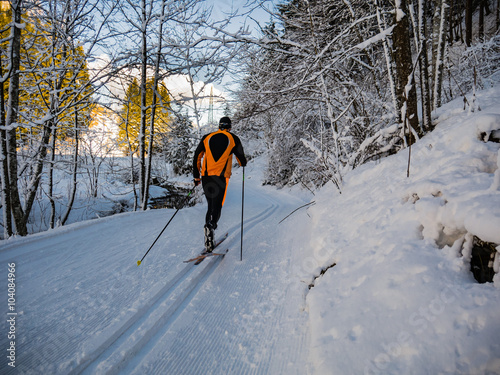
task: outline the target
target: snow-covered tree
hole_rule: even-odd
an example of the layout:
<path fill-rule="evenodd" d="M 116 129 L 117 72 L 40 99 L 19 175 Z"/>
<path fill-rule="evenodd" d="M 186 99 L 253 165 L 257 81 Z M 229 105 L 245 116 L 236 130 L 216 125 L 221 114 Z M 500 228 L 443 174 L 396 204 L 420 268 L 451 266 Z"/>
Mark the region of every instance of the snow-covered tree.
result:
<path fill-rule="evenodd" d="M 279 4 L 271 23 L 263 29 L 262 36 L 243 58 L 246 74 L 241 86 L 237 116 L 243 126 L 243 131 L 264 136 L 271 156 L 268 173 L 269 181 L 280 184 L 294 183 L 298 170 L 319 171 L 308 175 L 311 181 L 322 183 L 331 179 L 341 190 L 343 174 L 349 169 L 374 158 L 393 153 L 433 129 L 430 113 L 460 90 L 459 80 L 464 79 L 471 83 L 473 75 L 463 77 L 458 68 L 458 61 L 450 61 L 447 46 L 460 35 L 466 8 L 473 12 L 472 4 L 477 5 L 485 2 L 471 2 L 470 9 L 450 0 L 426 1 L 422 0 L 372 1 L 345 0 L 337 2 L 322 0 L 290 0 Z M 419 118 L 418 101 L 422 104 L 422 119 Z M 318 166 L 326 166 L 328 174 Z"/>
<path fill-rule="evenodd" d="M 2 132 L 3 139 L 1 143 L 2 147 L 2 159 L 7 162 L 2 164 L 2 173 L 3 197 L 2 202 L 5 206 L 4 211 L 4 221 L 7 225 L 5 234 L 10 235 L 14 230 L 10 225 L 10 214 L 14 217 L 15 230 L 18 234 L 23 235 L 27 235 L 27 230 L 25 216 L 20 197 L 18 186 L 17 134 L 16 130 L 17 124 L 19 107 L 20 85 L 21 49 L 21 33 L 23 9 L 22 0 L 12 1 L 10 12 L 11 14 L 9 26 L 10 36 L 5 39 L 8 41 L 8 48 L 1 50 L 5 57 L 1 60 L 7 60 L 7 64 L 6 73 L 1 78 L 3 83 L 8 78 L 8 98 L 6 109 L 2 109 L 2 116 L 5 112 L 5 119 L 2 119 L 2 123 L 5 124 L 5 132 Z M 5 92 L 2 92 L 2 96 L 5 97 Z"/>
<path fill-rule="evenodd" d="M 192 158 L 194 154 L 195 142 L 196 138 L 194 132 L 193 126 L 188 116 L 181 113 L 181 111 L 177 111 L 173 119 L 168 133 L 161 134 L 163 154 L 167 162 L 171 164 L 175 174 L 180 175 L 192 173 Z"/>
<path fill-rule="evenodd" d="M 154 77 L 153 94 L 158 96 L 159 84 L 169 76 L 180 74 L 187 76 L 191 89 L 191 97 L 172 97 L 172 105 L 183 104 L 192 104 L 196 123 L 200 126 L 201 110 L 198 105 L 200 99 L 207 96 L 204 89 L 206 85 L 220 80 L 228 68 L 229 63 L 236 53 L 241 31 L 231 36 L 229 41 L 225 29 L 234 15 L 230 14 L 225 21 L 211 21 L 209 10 L 199 0 L 142 0 L 138 3 L 132 0 L 123 0 L 121 10 L 124 31 L 122 35 L 123 41 L 115 58 L 116 76 L 132 70 L 138 71 L 137 78 L 139 83 L 140 111 L 140 119 L 138 137 L 139 196 L 141 209 L 146 209 L 147 205 L 149 180 L 153 151 L 146 152 L 146 145 L 153 146 L 155 140 L 154 129 L 157 125 L 155 119 L 155 106 L 160 105 L 154 100 L 148 104 L 147 83 L 149 77 Z M 146 114 L 151 110 L 152 117 Z M 122 119 L 126 119 L 122 113 Z"/>
<path fill-rule="evenodd" d="M 81 9 L 101 10 L 100 22 L 104 22 L 106 15 L 113 10 L 112 2 L 101 8 L 94 0 L 81 0 L 45 2 L 26 1 L 2 2 L 2 8 L 7 3 L 6 14 L 11 14 L 11 20 L 6 29 L 2 24 L 2 64 L 9 66 L 2 78 L 4 95 L 7 99 L 5 106 L 5 135 L 1 142 L 6 152 L 9 176 L 2 174 L 3 185 L 9 188 L 3 190 L 4 200 L 8 194 L 8 202 L 3 209 L 7 235 L 14 232 L 21 235 L 27 235 L 27 224 L 42 183 L 48 183 L 45 192 L 51 203 L 51 226 L 55 226 L 56 216 L 53 191 L 54 181 L 53 171 L 58 161 L 56 157 L 58 144 L 65 139 L 79 136 L 79 129 L 86 127 L 90 102 L 93 91 L 92 83 L 87 64 L 87 54 L 95 45 L 100 37 L 100 28 L 96 32 L 90 25 L 96 26 L 96 20 Z M 9 218 L 12 214 L 16 228 L 9 231 Z M 48 178 L 42 181 L 46 169 Z"/>
<path fill-rule="evenodd" d="M 308 174 L 310 180 L 320 184 L 331 179 L 340 189 L 345 168 L 352 168 L 350 156 L 368 137 L 397 119 L 383 114 L 387 111 L 387 99 L 392 96 L 384 77 L 388 71 L 377 62 L 389 53 L 384 55 L 381 41 L 388 40 L 394 28 L 386 23 L 379 25 L 376 16 L 378 8 L 387 20 L 390 9 L 378 7 L 374 2 L 350 1 L 335 3 L 327 1 L 290 1 L 279 7 L 279 19 L 265 29 L 259 44 L 246 59 L 249 68 L 240 95 L 241 106 L 237 115 L 253 127 L 261 123 L 274 160 L 268 171 L 269 177 L 278 176 L 280 183 L 292 183 L 298 170 L 317 171 Z M 295 133 L 296 126 L 301 134 L 292 146 L 293 137 L 284 144 L 274 141 Z M 276 168 L 280 160 L 288 160 L 286 168 Z M 388 55 L 392 71 L 393 58 Z M 320 165 L 327 166 L 327 173 L 322 169 Z M 401 113 L 393 109 L 392 114 Z"/>

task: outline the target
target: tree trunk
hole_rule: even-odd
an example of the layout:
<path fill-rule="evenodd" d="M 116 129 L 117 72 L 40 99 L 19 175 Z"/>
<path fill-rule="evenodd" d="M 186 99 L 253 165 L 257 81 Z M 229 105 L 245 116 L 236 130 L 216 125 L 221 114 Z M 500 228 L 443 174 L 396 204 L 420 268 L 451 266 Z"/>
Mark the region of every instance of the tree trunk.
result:
<path fill-rule="evenodd" d="M 146 89 L 147 71 L 147 51 L 146 18 L 146 1 L 142 0 L 142 31 L 141 29 L 142 35 L 141 65 L 141 83 L 140 87 L 141 97 L 141 116 L 140 121 L 139 144 L 139 160 L 140 166 L 139 179 L 140 201 L 141 206 L 142 206 L 145 193 L 146 173 L 145 150 L 145 138 L 147 115 Z"/>
<path fill-rule="evenodd" d="M 48 146 L 47 146 L 50 140 L 52 130 L 55 126 L 53 119 L 47 121 L 43 127 L 43 131 L 39 146 L 36 154 L 38 155 L 37 159 L 35 162 L 35 167 L 32 178 L 29 184 L 23 219 L 26 224 L 27 221 L 33 205 L 40 182 L 43 170 L 44 164 L 45 159 L 47 155 Z"/>
<path fill-rule="evenodd" d="M 27 222 L 40 184 L 43 170 L 49 147 L 49 141 L 53 136 L 52 155 L 55 159 L 56 131 L 58 124 L 57 114 L 60 109 L 61 103 L 61 95 L 67 69 L 63 68 L 63 72 L 59 71 L 61 68 L 55 64 L 59 57 L 58 46 L 58 31 L 55 24 L 53 25 L 51 35 L 51 51 L 52 57 L 51 61 L 52 65 L 51 68 L 54 73 L 52 80 L 51 92 L 50 95 L 48 112 L 51 117 L 45 122 L 37 153 L 37 159 L 35 162 L 35 170 L 30 182 L 27 195 L 24 212 L 24 220 Z M 61 61 L 66 61 L 67 55 L 67 46 L 63 43 L 62 50 Z M 55 208 L 51 198 L 51 208 Z M 52 172 L 53 165 L 51 161 L 50 167 Z"/>
<path fill-rule="evenodd" d="M 436 68 L 436 63 L 439 40 L 439 36 L 441 24 L 441 18 L 442 0 L 433 0 L 434 6 L 434 11 L 432 19 L 432 35 L 431 39 L 432 41 L 432 72 L 435 72 Z M 434 73 L 433 76 L 434 79 Z"/>
<path fill-rule="evenodd" d="M 77 186 L 77 177 L 78 163 L 79 141 L 78 116 L 78 110 L 75 110 L 74 128 L 75 148 L 74 147 L 73 162 L 72 185 L 68 205 L 65 213 L 61 220 L 61 225 L 65 225 L 73 206 L 76 194 Z"/>
<path fill-rule="evenodd" d="M 479 18 L 478 33 L 478 37 L 480 42 L 484 42 L 484 18 L 485 4 L 485 0 L 481 0 L 479 6 Z"/>
<path fill-rule="evenodd" d="M 138 150 L 133 148 L 131 143 L 129 131 L 130 115 L 130 107 L 132 104 L 129 97 L 129 102 L 127 105 L 127 111 L 125 121 L 125 134 L 128 146 L 129 153 L 130 157 L 130 176 L 133 189 L 134 199 L 134 211 L 136 211 L 138 207 L 138 199 L 136 187 L 136 182 L 134 168 L 135 170 L 134 153 Z"/>
<path fill-rule="evenodd" d="M 454 40 L 453 30 L 453 26 L 454 6 L 454 0 L 450 0 L 450 5 L 449 3 L 450 10 L 448 14 L 448 30 L 449 28 L 448 36 L 448 40 L 450 45 L 452 45 Z"/>
<path fill-rule="evenodd" d="M 22 13 L 22 0 L 12 0 L 12 16 L 13 20 L 11 28 L 11 39 L 9 51 L 11 63 L 11 74 L 9 82 L 9 88 L 6 121 L 7 132 L 6 137 L 8 170 L 9 174 L 10 194 L 10 201 L 17 234 L 24 236 L 28 234 L 25 216 L 20 199 L 18 187 L 17 148 L 17 123 L 19 103 L 19 79 L 20 59 L 21 31 L 20 26 L 22 21 L 21 17 Z"/>
<path fill-rule="evenodd" d="M 51 152 L 49 168 L 48 191 L 48 196 L 50 203 L 51 211 L 49 223 L 51 229 L 55 228 L 55 222 L 56 212 L 55 201 L 53 195 L 53 188 L 54 180 L 53 182 L 54 168 L 55 161 L 56 139 L 56 128 L 52 131 Z"/>
<path fill-rule="evenodd" d="M 392 63 L 389 51 L 388 41 L 384 37 L 383 44 L 385 59 L 390 90 L 396 118 L 399 118 L 400 115 L 398 109 L 398 103 L 396 97 L 395 81 L 395 77 L 393 71 Z M 375 0 L 377 8 L 377 20 L 380 33 L 384 31 L 385 27 L 380 10 L 379 3 L 378 5 L 378 0 Z"/>
<path fill-rule="evenodd" d="M 409 125 L 417 134 L 421 134 L 418 117 L 417 106 L 417 98 L 415 86 L 412 81 L 413 79 L 413 71 L 412 56 L 410 42 L 410 32 L 407 3 L 406 0 L 401 0 L 399 4 L 396 8 L 396 18 L 395 27 L 393 32 L 394 48 L 393 54 L 395 62 L 396 72 L 396 95 L 399 113 L 400 113 L 400 122 L 405 122 L 407 119 Z M 413 144 L 414 138 L 410 133 L 407 138 L 408 144 Z"/>
<path fill-rule="evenodd" d="M 165 12 L 165 0 L 162 0 L 162 4 L 159 28 L 158 43 L 157 53 L 154 73 L 153 92 L 151 113 L 149 134 L 148 155 L 148 160 L 146 174 L 145 187 L 142 205 L 142 210 L 146 210 L 149 197 L 149 186 L 151 175 L 151 170 L 153 154 L 154 132 L 154 125 L 156 112 L 157 98 L 157 91 L 159 79 L 160 62 L 163 36 L 163 20 Z"/>
<path fill-rule="evenodd" d="M 496 25 L 497 31 L 500 27 L 500 0 L 497 0 L 496 13 Z"/>
<path fill-rule="evenodd" d="M 441 106 L 441 101 L 442 87 L 444 66 L 444 62 L 446 43 L 446 37 L 447 33 L 445 30 L 447 29 L 446 24 L 448 19 L 447 14 L 449 8 L 447 0 L 442 0 L 440 13 L 441 13 L 440 19 L 440 23 L 439 32 L 437 40 L 436 53 L 434 69 L 434 79 L 433 102 L 433 109 L 435 110 Z"/>
<path fill-rule="evenodd" d="M 421 85 L 422 114 L 423 118 L 422 120 L 424 132 L 432 131 L 431 104 L 431 99 L 429 77 L 429 65 L 427 45 L 427 35 L 425 14 L 427 10 L 427 5 L 426 0 L 419 0 L 418 32 L 419 40 L 421 47 L 421 52 L 419 62 Z"/>
<path fill-rule="evenodd" d="M 5 88 L 3 79 L 0 78 L 0 157 L 1 161 L 0 168 L 0 177 L 2 185 L 2 199 L 1 204 L 3 208 L 3 215 L 4 237 L 7 238 L 13 235 L 12 224 L 12 220 L 10 198 L 10 193 L 9 186 L 10 188 L 9 178 L 7 158 L 8 159 L 6 138 L 7 134 L 5 128 L 6 121 L 5 116 Z M 0 77 L 3 77 L 2 58 L 0 53 Z"/>
<path fill-rule="evenodd" d="M 472 20 L 473 4 L 473 0 L 466 0 L 466 9 L 465 18 L 466 36 L 465 41 L 466 39 L 466 44 L 469 48 L 470 47 L 472 43 Z"/>

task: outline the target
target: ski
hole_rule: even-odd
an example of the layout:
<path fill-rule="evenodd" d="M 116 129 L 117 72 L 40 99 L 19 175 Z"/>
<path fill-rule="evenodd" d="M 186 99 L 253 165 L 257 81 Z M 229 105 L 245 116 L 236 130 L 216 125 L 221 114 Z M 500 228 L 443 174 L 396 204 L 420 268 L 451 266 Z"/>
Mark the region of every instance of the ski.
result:
<path fill-rule="evenodd" d="M 213 253 L 215 252 L 210 253 L 202 254 L 197 257 L 193 259 L 193 261 L 196 260 L 194 264 L 197 265 L 201 263 L 205 258 L 212 256 L 225 256 L 228 251 L 228 249 L 221 253 Z"/>
<path fill-rule="evenodd" d="M 205 257 L 213 255 L 225 255 L 225 253 L 205 253 L 204 255 L 203 251 L 199 256 L 184 261 L 184 263 L 188 263 L 193 261 L 197 261 L 195 264 L 195 265 L 201 263 L 201 262 Z M 214 245 L 214 249 L 218 247 L 228 236 L 228 231 L 225 235 L 218 239 Z"/>

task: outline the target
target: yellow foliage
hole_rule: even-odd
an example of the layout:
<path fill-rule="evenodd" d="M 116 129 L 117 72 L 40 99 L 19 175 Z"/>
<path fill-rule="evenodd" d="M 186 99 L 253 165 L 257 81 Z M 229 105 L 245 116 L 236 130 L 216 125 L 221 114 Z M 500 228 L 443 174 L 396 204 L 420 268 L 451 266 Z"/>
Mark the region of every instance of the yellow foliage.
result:
<path fill-rule="evenodd" d="M 18 121 L 21 125 L 18 129 L 20 138 L 27 141 L 29 135 L 38 135 L 49 122 L 57 126 L 57 134 L 60 139 L 71 137 L 75 126 L 75 118 L 78 118 L 78 127 L 86 127 L 90 118 L 92 89 L 89 83 L 90 79 L 83 47 L 76 45 L 77 41 L 71 40 L 61 40 L 51 34 L 51 24 L 43 24 L 34 16 L 24 14 L 23 19 L 24 27 L 21 33 L 21 45 L 19 114 Z M 4 41 L 10 33 L 10 29 L 5 27 L 11 22 L 11 15 L 9 2 L 0 2 L 1 11 L 0 16 L 0 30 L 5 30 L 0 36 Z M 4 70 L 7 63 L 8 40 L 1 45 L 2 63 Z M 8 80 L 5 84 L 4 98 L 7 102 L 8 86 Z M 7 11 L 3 11 L 6 6 Z"/>
<path fill-rule="evenodd" d="M 89 125 L 89 128 L 94 128 L 104 123 L 103 119 L 107 119 L 111 118 L 112 119 L 116 117 L 114 112 L 111 110 L 103 106 L 96 104 L 92 106 L 91 113 L 91 117 Z"/>
<path fill-rule="evenodd" d="M 137 152 L 139 144 L 139 137 L 141 118 L 141 94 L 138 80 L 134 79 L 127 89 L 125 98 L 125 102 L 120 112 L 118 140 L 121 148 L 127 153 L 131 152 L 133 153 Z M 154 128 L 155 133 L 168 133 L 171 120 L 170 115 L 170 97 L 167 88 L 160 82 L 157 92 Z M 146 82 L 146 104 L 147 108 L 146 115 L 146 138 L 145 143 L 147 149 L 149 142 L 149 127 L 151 119 L 154 80 L 151 79 Z"/>

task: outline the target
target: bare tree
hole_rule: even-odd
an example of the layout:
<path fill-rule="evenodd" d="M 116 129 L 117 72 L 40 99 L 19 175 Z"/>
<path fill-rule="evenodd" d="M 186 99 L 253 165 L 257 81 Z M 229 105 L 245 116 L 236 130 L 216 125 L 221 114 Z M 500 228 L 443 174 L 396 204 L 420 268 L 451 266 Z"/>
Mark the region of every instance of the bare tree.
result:
<path fill-rule="evenodd" d="M 9 190 L 11 209 L 14 219 L 16 232 L 20 235 L 27 235 L 27 229 L 25 217 L 25 213 L 22 207 L 19 191 L 17 183 L 18 179 L 17 145 L 16 132 L 18 126 L 17 122 L 19 107 L 19 92 L 20 90 L 19 81 L 21 61 L 21 34 L 23 7 L 22 0 L 12 0 L 12 13 L 11 32 L 9 54 L 10 65 L 9 70 L 10 77 L 9 82 L 8 99 L 6 119 L 5 125 L 7 129 L 6 134 L 6 143 L 7 159 L 9 175 Z"/>
<path fill-rule="evenodd" d="M 248 125 L 253 128 L 256 122 L 266 124 L 263 128 L 268 143 L 276 156 L 270 165 L 269 182 L 279 183 L 296 181 L 298 175 L 314 168 L 315 180 L 319 184 L 331 179 L 340 189 L 343 173 L 359 162 L 359 158 L 351 158 L 356 149 L 375 133 L 401 116 L 401 108 L 409 108 L 406 112 L 416 113 L 416 101 L 401 101 L 397 101 L 395 56 L 389 52 L 394 48 L 394 26 L 390 19 L 387 26 L 384 18 L 395 12 L 380 2 L 347 1 L 340 2 L 318 1 L 313 2 L 291 1 L 279 7 L 278 19 L 281 27 L 264 29 L 262 40 L 255 43 L 260 53 L 250 52 L 254 57 L 247 57 L 250 68 L 244 84 L 245 92 L 241 97 L 244 113 L 238 114 L 243 118 L 249 118 Z M 406 94 L 404 89 L 413 87 L 407 81 L 412 78 L 411 50 L 407 57 L 410 68 L 408 73 L 399 73 L 400 97 Z M 383 108 L 379 104 L 394 98 L 393 118 L 386 115 L 381 122 Z M 386 70 L 379 63 L 380 56 L 386 59 Z M 418 124 L 418 119 L 410 115 L 411 120 Z M 294 157 L 289 157 L 292 148 Z M 298 137 L 299 142 L 292 142 Z"/>
<path fill-rule="evenodd" d="M 472 43 L 472 28 L 473 22 L 472 24 L 473 4 L 473 0 L 466 0 L 466 9 L 465 20 L 466 36 L 465 38 L 466 44 L 469 48 L 470 47 Z"/>
<path fill-rule="evenodd" d="M 13 234 L 11 208 L 10 199 L 8 161 L 6 137 L 5 122 L 6 124 L 5 113 L 5 89 L 3 73 L 3 64 L 2 53 L 0 53 L 0 154 L 1 162 L 0 166 L 2 191 L 1 197 L 2 199 L 1 203 L 3 210 L 3 216 L 4 236 L 9 237 Z"/>
<path fill-rule="evenodd" d="M 139 168 L 139 207 L 146 210 L 148 199 L 152 160 L 154 153 L 156 109 L 159 100 L 163 100 L 158 95 L 158 86 L 162 80 L 173 74 L 186 74 L 190 79 L 193 90 L 191 99 L 196 105 L 202 93 L 194 89 L 194 83 L 199 73 L 204 76 L 200 81 L 206 84 L 221 78 L 223 73 L 227 68 L 229 59 L 235 54 L 225 52 L 234 49 L 234 43 L 229 43 L 222 30 L 229 20 L 218 23 L 209 19 L 209 12 L 201 7 L 200 2 L 195 0 L 176 1 L 172 0 L 141 0 L 139 8 L 133 0 L 125 0 L 121 11 L 127 25 L 125 35 L 131 48 L 121 50 L 121 58 L 117 59 L 117 64 L 121 64 L 121 68 L 135 68 L 139 70 L 141 105 L 138 160 Z M 146 96 L 148 77 L 153 77 L 153 98 L 151 105 L 147 103 Z M 195 117 L 198 122 L 199 116 L 195 109 Z M 175 98 L 183 102 L 187 98 Z M 169 34 L 164 33 L 168 28 Z"/>
<path fill-rule="evenodd" d="M 422 116 L 422 131 L 425 132 L 432 130 L 431 111 L 431 98 L 429 74 L 429 68 L 427 42 L 426 21 L 425 15 L 427 12 L 427 4 L 424 0 L 419 0 L 416 15 L 412 4 L 409 8 L 413 26 L 414 33 L 415 45 L 417 48 L 419 69 Z"/>
<path fill-rule="evenodd" d="M 500 27 L 500 0 L 497 0 L 496 5 L 496 25 L 497 31 Z"/>
<path fill-rule="evenodd" d="M 66 210 L 64 214 L 61 219 L 61 225 L 65 225 L 68 219 L 74 203 L 77 190 L 77 174 L 78 170 L 80 134 L 79 129 L 79 120 L 78 111 L 79 110 L 75 109 L 73 119 L 74 117 L 74 138 L 75 142 L 74 147 L 72 165 L 72 171 L 71 190 Z"/>
<path fill-rule="evenodd" d="M 27 223 L 42 182 L 43 171 L 48 168 L 48 187 L 46 191 L 52 207 L 50 225 L 54 227 L 56 219 L 56 206 L 53 192 L 54 182 L 54 168 L 57 162 L 56 151 L 58 140 L 69 136 L 71 114 L 87 105 L 92 94 L 92 86 L 95 82 L 88 76 L 86 56 L 102 39 L 100 33 L 114 7 L 114 2 L 110 1 L 99 9 L 98 1 L 88 0 L 54 1 L 48 2 L 40 1 L 26 2 L 34 11 L 23 11 L 22 0 L 12 2 L 11 10 L 13 18 L 9 52 L 6 57 L 9 63 L 9 86 L 6 121 L 5 147 L 9 172 L 8 190 L 11 206 L 10 212 L 14 218 L 17 234 L 24 235 L 28 233 Z M 79 137 L 79 132 L 75 131 L 72 136 Z M 21 191 L 24 198 L 22 203 L 20 197 Z M 95 21 L 99 12 L 99 22 Z M 89 49 L 84 52 L 83 46 Z M 10 215 L 8 210 L 4 215 Z"/>
<path fill-rule="evenodd" d="M 160 19 L 158 30 L 158 35 L 157 48 L 154 69 L 154 74 L 152 91 L 152 100 L 150 122 L 149 126 L 148 159 L 146 170 L 142 200 L 142 208 L 144 211 L 147 207 L 149 196 L 149 185 L 151 177 L 151 170 L 153 155 L 153 148 L 155 129 L 155 118 L 157 106 L 158 86 L 160 78 L 160 65 L 162 49 L 163 31 L 164 24 L 163 20 L 165 16 L 166 4 L 165 0 L 162 0 L 161 4 Z M 142 115 L 141 117 L 141 130 L 142 128 Z M 163 98 L 164 101 L 167 98 Z"/>
<path fill-rule="evenodd" d="M 438 3 L 440 6 L 436 6 L 436 14 L 439 16 L 435 16 L 434 24 L 438 25 L 434 37 L 435 43 L 433 43 L 435 47 L 433 51 L 434 53 L 433 59 L 434 63 L 433 70 L 434 81 L 433 98 L 433 108 L 434 110 L 441 106 L 442 86 L 443 81 L 444 63 L 447 40 L 447 27 L 449 7 L 448 0 L 439 0 Z"/>
<path fill-rule="evenodd" d="M 394 46 L 393 56 L 394 55 L 396 70 L 396 94 L 401 116 L 400 120 L 410 126 L 417 134 L 421 133 L 419 126 L 416 91 L 414 81 L 414 74 L 410 41 L 408 9 L 406 0 L 402 0 L 397 3 L 395 11 L 396 16 L 393 34 Z M 413 143 L 414 139 L 412 135 L 408 135 L 408 142 Z"/>

